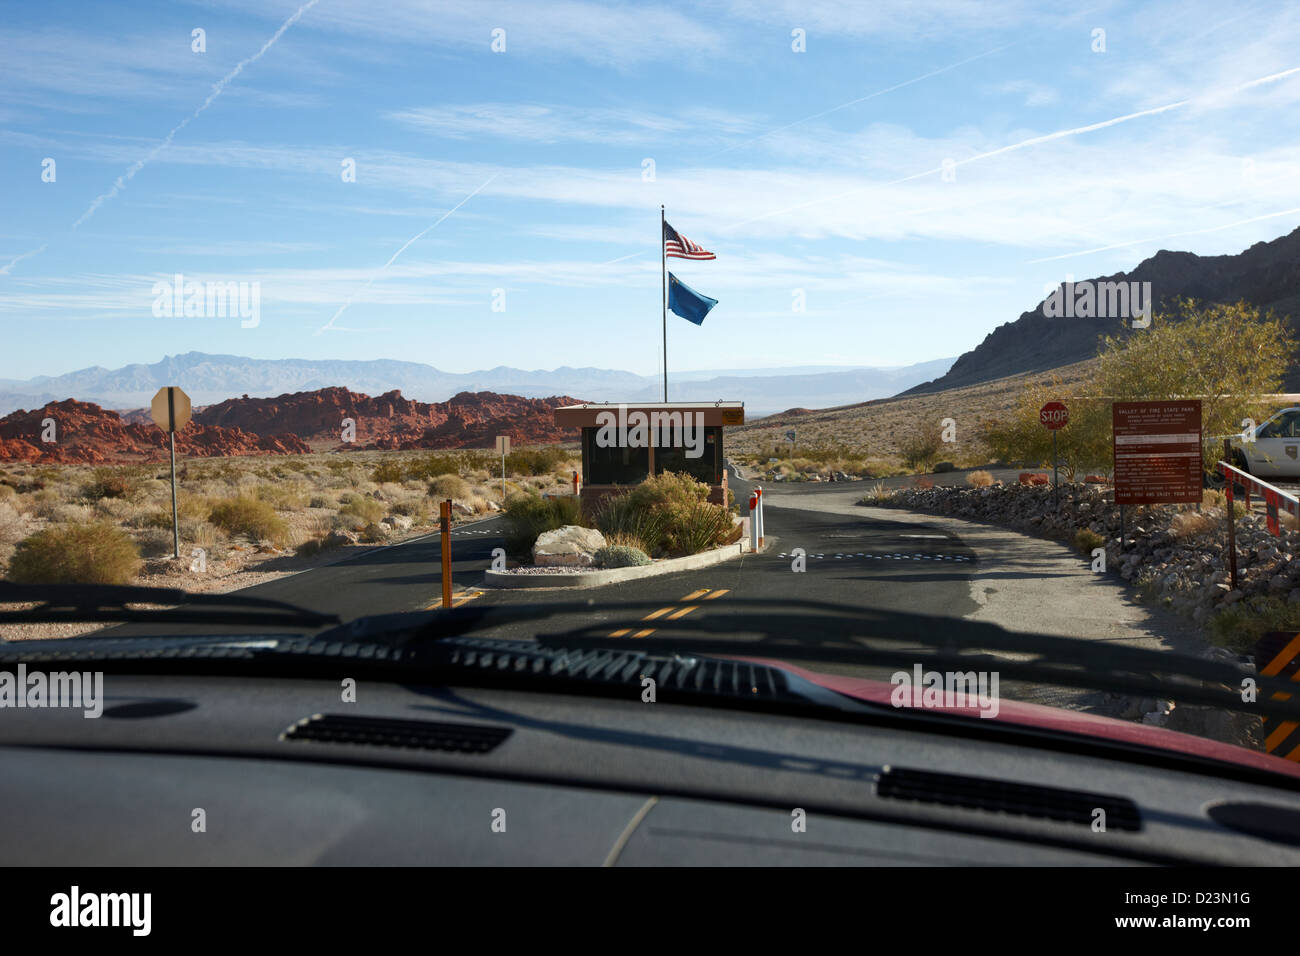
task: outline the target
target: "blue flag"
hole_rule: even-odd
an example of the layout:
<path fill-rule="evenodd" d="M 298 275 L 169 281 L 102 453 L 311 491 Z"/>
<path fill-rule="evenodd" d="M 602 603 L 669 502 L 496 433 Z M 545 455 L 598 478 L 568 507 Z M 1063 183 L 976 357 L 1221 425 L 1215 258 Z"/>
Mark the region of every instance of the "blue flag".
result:
<path fill-rule="evenodd" d="M 668 308 L 676 314 L 697 325 L 701 325 L 706 315 L 717 304 L 718 300 L 702 295 L 680 281 L 673 274 L 669 272 Z"/>

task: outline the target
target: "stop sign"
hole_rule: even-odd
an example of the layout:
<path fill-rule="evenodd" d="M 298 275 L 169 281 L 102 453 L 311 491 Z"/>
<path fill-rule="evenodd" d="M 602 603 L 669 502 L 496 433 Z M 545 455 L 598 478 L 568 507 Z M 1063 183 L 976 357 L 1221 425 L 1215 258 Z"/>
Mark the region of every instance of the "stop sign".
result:
<path fill-rule="evenodd" d="M 1062 402 L 1052 401 L 1044 405 L 1040 410 L 1040 423 L 1050 430 L 1057 430 L 1068 424 L 1069 419 L 1068 410 Z"/>

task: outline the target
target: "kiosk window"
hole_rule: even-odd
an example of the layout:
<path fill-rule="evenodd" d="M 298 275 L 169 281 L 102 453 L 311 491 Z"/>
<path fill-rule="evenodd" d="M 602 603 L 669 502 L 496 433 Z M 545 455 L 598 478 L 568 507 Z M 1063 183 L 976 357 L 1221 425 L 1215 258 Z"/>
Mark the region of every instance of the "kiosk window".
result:
<path fill-rule="evenodd" d="M 599 485 L 612 484 L 638 484 L 649 476 L 649 456 L 647 448 L 611 447 L 599 447 L 596 441 L 597 428 L 583 428 L 584 459 L 584 481 L 589 484 Z"/>

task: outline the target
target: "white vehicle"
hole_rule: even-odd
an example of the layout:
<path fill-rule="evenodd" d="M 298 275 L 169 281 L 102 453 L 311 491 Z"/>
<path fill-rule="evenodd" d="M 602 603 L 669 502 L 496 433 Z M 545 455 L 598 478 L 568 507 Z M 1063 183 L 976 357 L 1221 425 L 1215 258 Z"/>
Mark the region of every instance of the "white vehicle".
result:
<path fill-rule="evenodd" d="M 1238 434 L 1232 438 L 1236 466 L 1259 478 L 1300 478 L 1300 407 L 1289 407 L 1279 411 L 1255 428 L 1253 442 Z"/>

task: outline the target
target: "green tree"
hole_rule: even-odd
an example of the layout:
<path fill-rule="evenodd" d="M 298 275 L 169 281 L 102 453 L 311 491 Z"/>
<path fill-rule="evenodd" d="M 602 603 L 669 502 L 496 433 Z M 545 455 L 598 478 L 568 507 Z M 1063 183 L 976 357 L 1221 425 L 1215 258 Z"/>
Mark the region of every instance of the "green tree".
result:
<path fill-rule="evenodd" d="M 1279 390 L 1284 372 L 1298 347 L 1284 323 L 1271 315 L 1262 315 L 1247 303 L 1201 305 L 1191 300 L 1179 300 L 1172 310 L 1154 315 L 1150 329 L 1135 330 L 1126 336 L 1106 336 L 1094 370 L 1079 384 L 1067 388 L 1057 377 L 1025 388 L 1012 414 L 1005 419 L 981 423 L 980 438 L 994 458 L 1050 466 L 1052 434 L 1039 422 L 1039 409 L 1049 400 L 1065 401 L 1071 422 L 1058 432 L 1059 456 L 1068 481 L 1083 469 L 1112 470 L 1112 402 L 1198 398 L 1202 401 L 1202 433 L 1207 436 L 1237 433 L 1245 416 L 1260 420 L 1267 412 L 1266 396 Z M 1218 459 L 1221 450 L 1208 440 L 1203 450 L 1207 469 Z"/>
<path fill-rule="evenodd" d="M 1193 398 L 1202 400 L 1202 434 L 1210 436 L 1238 433 L 1243 418 L 1260 419 L 1268 414 L 1267 396 L 1280 390 L 1285 371 L 1295 355 L 1297 346 L 1284 322 L 1245 303 L 1200 305 L 1193 300 L 1179 300 L 1170 314 L 1154 316 L 1151 329 L 1136 331 L 1127 338 L 1106 337 L 1095 380 L 1095 392 L 1109 402 Z M 1202 449 L 1207 470 L 1221 456 L 1221 449 L 1208 440 Z"/>

